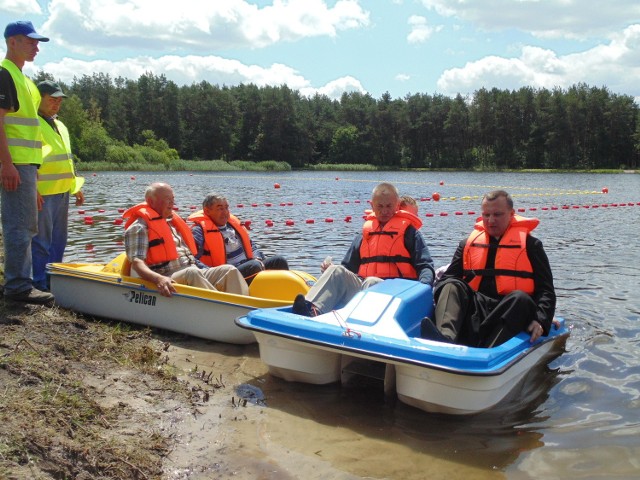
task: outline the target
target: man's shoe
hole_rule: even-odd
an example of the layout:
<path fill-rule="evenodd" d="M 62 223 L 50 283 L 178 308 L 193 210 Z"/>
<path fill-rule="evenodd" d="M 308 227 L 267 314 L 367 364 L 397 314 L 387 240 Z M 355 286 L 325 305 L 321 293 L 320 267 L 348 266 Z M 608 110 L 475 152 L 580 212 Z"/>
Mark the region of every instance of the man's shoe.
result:
<path fill-rule="evenodd" d="M 295 298 L 292 307 L 292 313 L 303 316 L 312 317 L 316 317 L 319 313 L 317 309 L 311 302 L 307 301 L 303 294 L 298 294 Z"/>
<path fill-rule="evenodd" d="M 7 294 L 5 291 L 4 297 L 9 300 L 19 302 L 41 305 L 46 305 L 54 302 L 54 295 L 48 292 L 43 292 L 35 288 L 31 288 L 33 289 L 22 292 L 13 294 Z"/>
<path fill-rule="evenodd" d="M 453 343 L 449 338 L 444 336 L 437 328 L 433 321 L 428 317 L 424 317 L 421 322 L 421 333 L 420 331 L 421 338 L 442 342 L 449 343 Z"/>

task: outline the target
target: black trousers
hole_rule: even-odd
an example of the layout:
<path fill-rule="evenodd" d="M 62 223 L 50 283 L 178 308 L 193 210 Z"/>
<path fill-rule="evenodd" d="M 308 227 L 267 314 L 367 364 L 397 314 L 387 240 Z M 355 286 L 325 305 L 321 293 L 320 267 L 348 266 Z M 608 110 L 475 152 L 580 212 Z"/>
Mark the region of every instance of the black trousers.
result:
<path fill-rule="evenodd" d="M 245 262 L 238 266 L 238 269 L 248 283 L 246 284 L 250 284 L 256 274 L 263 270 L 289 270 L 288 262 L 283 256 L 275 255 L 274 256 L 266 257 L 261 264 L 260 261 L 253 259 Z"/>
<path fill-rule="evenodd" d="M 518 290 L 498 299 L 491 298 L 470 288 L 467 283 L 457 279 L 448 279 L 436 288 L 435 322 L 439 331 L 452 342 L 475 347 L 489 347 L 500 345 L 520 332 L 525 331 L 530 322 L 536 319 L 536 304 L 530 295 Z"/>

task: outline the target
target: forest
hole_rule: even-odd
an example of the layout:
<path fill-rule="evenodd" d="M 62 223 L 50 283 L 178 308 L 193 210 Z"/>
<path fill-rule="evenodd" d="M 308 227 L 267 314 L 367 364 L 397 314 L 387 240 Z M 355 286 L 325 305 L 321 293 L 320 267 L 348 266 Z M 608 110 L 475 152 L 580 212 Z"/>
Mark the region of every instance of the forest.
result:
<path fill-rule="evenodd" d="M 234 160 L 287 162 L 294 169 L 323 164 L 345 165 L 362 164 L 391 169 L 409 168 L 502 170 L 507 169 L 636 169 L 640 155 L 640 136 L 639 107 L 632 96 L 612 93 L 608 88 L 578 84 L 566 89 L 538 89 L 524 87 L 517 90 L 479 89 L 468 97 L 418 93 L 395 99 L 386 93 L 377 99 L 368 94 L 345 92 L 339 100 L 320 95 L 306 97 L 284 85 L 259 87 L 253 84 L 226 86 L 213 85 L 205 81 L 181 87 L 163 76 L 147 73 L 134 80 L 97 73 L 74 78 L 71 84 L 60 83 L 68 97 L 63 103 L 59 118 L 69 127 L 74 151 L 81 169 L 82 162 L 105 162 L 122 168 L 137 162 L 162 163 L 169 168 L 173 160 Z M 57 80 L 44 72 L 39 72 L 36 82 L 44 79 Z"/>

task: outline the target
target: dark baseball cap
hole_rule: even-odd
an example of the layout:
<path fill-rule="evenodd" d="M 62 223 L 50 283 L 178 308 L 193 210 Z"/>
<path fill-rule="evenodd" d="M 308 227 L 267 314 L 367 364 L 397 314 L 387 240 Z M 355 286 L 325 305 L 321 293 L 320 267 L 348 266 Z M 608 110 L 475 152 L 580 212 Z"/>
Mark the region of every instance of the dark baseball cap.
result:
<path fill-rule="evenodd" d="M 20 35 L 24 35 L 30 38 L 38 40 L 44 42 L 48 42 L 49 38 L 41 35 L 37 33 L 31 21 L 16 21 L 8 24 L 5 29 L 4 34 L 5 39 L 13 36 Z"/>
<path fill-rule="evenodd" d="M 43 95 L 47 94 L 53 97 L 60 97 L 67 98 L 67 94 L 64 94 L 59 84 L 49 80 L 46 80 L 38 83 L 37 87 L 42 96 Z"/>

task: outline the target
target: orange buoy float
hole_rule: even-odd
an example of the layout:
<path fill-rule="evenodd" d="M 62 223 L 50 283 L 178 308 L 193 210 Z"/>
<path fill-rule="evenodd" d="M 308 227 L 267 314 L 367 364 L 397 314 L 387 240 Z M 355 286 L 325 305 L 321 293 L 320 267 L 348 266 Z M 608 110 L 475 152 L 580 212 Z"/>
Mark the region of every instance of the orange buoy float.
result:
<path fill-rule="evenodd" d="M 280 188 L 280 184 L 279 183 L 275 183 L 274 186 L 275 189 L 279 189 Z"/>
<path fill-rule="evenodd" d="M 438 192 L 434 192 L 432 195 L 433 200 L 435 201 L 439 201 L 440 199 L 441 198 L 439 193 Z"/>

